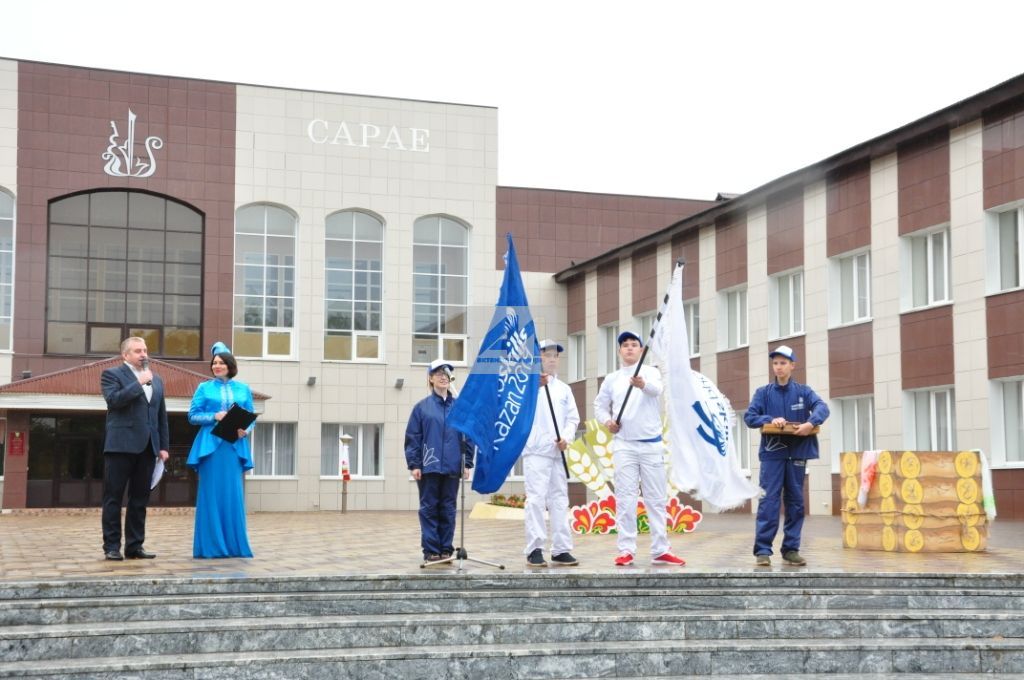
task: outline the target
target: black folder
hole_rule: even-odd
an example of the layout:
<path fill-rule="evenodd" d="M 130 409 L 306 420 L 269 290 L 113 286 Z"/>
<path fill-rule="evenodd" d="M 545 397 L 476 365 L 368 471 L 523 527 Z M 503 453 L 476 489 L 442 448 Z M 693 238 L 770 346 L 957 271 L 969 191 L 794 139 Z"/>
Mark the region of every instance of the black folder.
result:
<path fill-rule="evenodd" d="M 236 404 L 232 405 L 226 414 L 216 425 L 212 430 L 213 434 L 229 442 L 234 442 L 238 440 L 238 429 L 247 429 L 255 420 L 258 415 Z"/>

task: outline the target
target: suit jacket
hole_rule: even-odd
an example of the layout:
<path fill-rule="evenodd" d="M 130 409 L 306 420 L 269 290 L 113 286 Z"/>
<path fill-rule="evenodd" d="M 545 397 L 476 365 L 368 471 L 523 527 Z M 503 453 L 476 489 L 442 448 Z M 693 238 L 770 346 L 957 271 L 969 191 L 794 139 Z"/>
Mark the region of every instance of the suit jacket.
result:
<path fill-rule="evenodd" d="M 159 376 L 153 374 L 152 399 L 147 402 L 144 390 L 130 367 L 122 362 L 120 366 L 104 370 L 101 376 L 101 389 L 108 408 L 106 419 L 104 452 L 140 453 L 146 449 L 147 443 L 151 444 L 153 453 L 157 454 L 162 450 L 169 450 L 169 432 L 163 385 Z"/>

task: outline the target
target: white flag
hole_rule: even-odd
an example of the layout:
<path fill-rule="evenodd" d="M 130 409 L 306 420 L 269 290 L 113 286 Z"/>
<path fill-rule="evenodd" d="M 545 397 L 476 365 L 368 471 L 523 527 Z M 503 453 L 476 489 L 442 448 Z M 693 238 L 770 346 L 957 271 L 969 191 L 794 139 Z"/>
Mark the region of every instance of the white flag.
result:
<path fill-rule="evenodd" d="M 746 500 L 759 495 L 762 491 L 749 481 L 740 469 L 730 428 L 735 421 L 735 415 L 727 399 L 710 380 L 690 368 L 688 333 L 682 300 L 682 266 L 677 266 L 674 271 L 664 312 L 651 346 L 661 359 L 666 389 L 665 394 L 668 425 L 667 441 L 670 453 L 672 482 L 678 487 L 715 506 L 716 510 L 725 510 L 742 505 Z"/>

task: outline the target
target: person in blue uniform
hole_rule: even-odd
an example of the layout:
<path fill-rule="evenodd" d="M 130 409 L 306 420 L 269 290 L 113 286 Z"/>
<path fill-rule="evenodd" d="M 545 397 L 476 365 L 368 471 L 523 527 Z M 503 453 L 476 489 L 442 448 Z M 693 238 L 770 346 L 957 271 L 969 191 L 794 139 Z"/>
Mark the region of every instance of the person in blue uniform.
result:
<path fill-rule="evenodd" d="M 760 484 L 765 493 L 758 506 L 753 553 L 758 567 L 770 566 L 773 542 L 778 530 L 781 502 L 785 509 L 784 535 L 781 550 L 784 563 L 803 567 L 807 562 L 799 553 L 805 511 L 803 493 L 807 461 L 819 458 L 818 440 L 812 430 L 826 421 L 830 413 L 827 404 L 808 386 L 790 379 L 797 363 L 795 352 L 787 345 L 781 345 L 769 354 L 774 381 L 756 390 L 743 419 L 749 428 L 759 428 L 767 424 L 782 426 L 788 422 L 801 424 L 793 434 L 762 434 L 759 448 Z"/>
<path fill-rule="evenodd" d="M 212 358 L 210 366 L 213 379 L 199 385 L 193 397 L 188 415 L 189 423 L 200 426 L 186 463 L 199 473 L 195 518 L 193 557 L 199 558 L 253 557 L 248 539 L 245 510 L 243 476 L 253 465 L 249 439 L 253 426 L 246 430 L 238 429 L 238 441 L 230 442 L 215 435 L 212 430 L 234 403 L 253 411 L 252 392 L 246 384 L 236 380 L 237 362 L 225 345 L 219 341 L 211 347 Z"/>
<path fill-rule="evenodd" d="M 405 435 L 405 453 L 408 469 L 417 483 L 419 494 L 419 518 L 421 530 L 421 544 L 425 563 L 436 562 L 452 556 L 459 480 L 472 466 L 471 453 L 461 433 L 448 425 L 447 420 L 455 398 L 451 386 L 453 365 L 438 358 L 428 366 L 428 378 L 431 394 L 416 404 L 410 415 Z"/>

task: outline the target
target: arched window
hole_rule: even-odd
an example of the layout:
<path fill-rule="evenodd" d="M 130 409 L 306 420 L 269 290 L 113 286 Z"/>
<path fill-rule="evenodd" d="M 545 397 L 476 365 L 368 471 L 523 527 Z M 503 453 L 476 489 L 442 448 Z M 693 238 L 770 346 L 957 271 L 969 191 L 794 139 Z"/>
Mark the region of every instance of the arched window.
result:
<path fill-rule="evenodd" d="M 324 360 L 377 360 L 381 358 L 383 224 L 378 218 L 363 212 L 349 210 L 335 213 L 327 217 L 325 225 Z"/>
<path fill-rule="evenodd" d="M 413 262 L 413 343 L 412 360 L 416 363 L 428 363 L 438 357 L 455 362 L 464 362 L 466 358 L 468 287 L 468 228 L 461 223 L 445 216 L 430 216 L 417 219 L 414 225 L 413 244 L 414 249 Z"/>
<path fill-rule="evenodd" d="M 14 259 L 14 198 L 0 187 L 0 350 L 10 350 L 12 346 Z"/>
<path fill-rule="evenodd" d="M 257 204 L 240 208 L 236 213 L 235 238 L 235 272 L 233 330 L 233 351 L 236 356 L 278 358 L 292 357 L 295 351 L 295 282 L 297 217 L 288 210 L 271 205 Z"/>
<path fill-rule="evenodd" d="M 46 349 L 49 354 L 117 354 L 122 338 L 135 335 L 145 339 L 150 353 L 156 356 L 199 359 L 202 300 L 203 215 L 195 209 L 165 197 L 137 191 L 101 190 L 66 197 L 51 202 L 49 212 Z"/>

